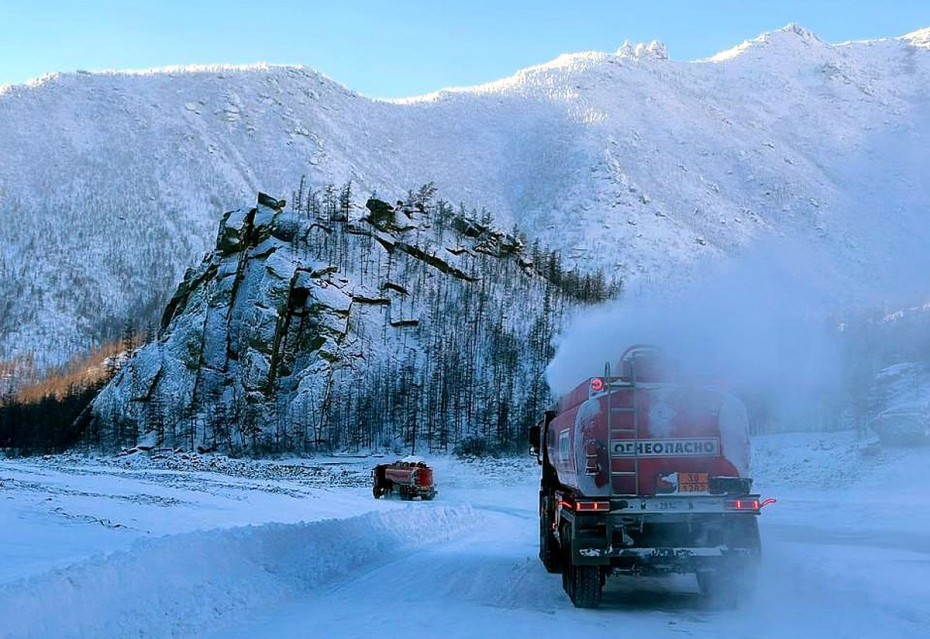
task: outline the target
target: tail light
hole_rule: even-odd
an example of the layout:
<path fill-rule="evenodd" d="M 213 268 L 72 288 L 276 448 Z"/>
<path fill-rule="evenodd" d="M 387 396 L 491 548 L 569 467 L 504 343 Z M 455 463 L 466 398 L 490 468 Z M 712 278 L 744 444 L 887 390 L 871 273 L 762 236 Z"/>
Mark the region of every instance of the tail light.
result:
<path fill-rule="evenodd" d="M 575 503 L 575 508 L 576 512 L 610 512 L 610 501 L 579 501 Z"/>
<path fill-rule="evenodd" d="M 726 508 L 731 510 L 756 512 L 769 505 L 776 503 L 776 499 L 772 498 L 768 498 L 760 502 L 760 499 L 743 499 L 727 500 L 725 503 Z"/>
<path fill-rule="evenodd" d="M 727 509 L 741 511 L 758 511 L 761 507 L 758 499 L 737 499 L 733 500 L 728 500 L 724 503 Z"/>

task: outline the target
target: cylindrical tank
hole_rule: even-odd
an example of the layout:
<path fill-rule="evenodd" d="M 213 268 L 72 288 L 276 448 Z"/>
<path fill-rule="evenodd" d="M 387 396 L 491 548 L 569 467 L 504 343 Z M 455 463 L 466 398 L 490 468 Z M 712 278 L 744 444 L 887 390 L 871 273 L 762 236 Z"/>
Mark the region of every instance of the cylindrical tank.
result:
<path fill-rule="evenodd" d="M 433 482 L 432 473 L 432 469 L 426 466 L 412 465 L 392 465 L 386 467 L 384 473 L 386 479 L 398 485 L 425 487 L 431 486 Z"/>
<path fill-rule="evenodd" d="M 592 378 L 562 398 L 547 428 L 548 454 L 561 484 L 576 489 L 584 496 L 635 495 L 652 495 L 672 489 L 706 493 L 711 477 L 747 477 L 749 472 L 748 420 L 742 403 L 731 395 L 704 387 L 658 382 L 635 383 L 621 378 Z"/>

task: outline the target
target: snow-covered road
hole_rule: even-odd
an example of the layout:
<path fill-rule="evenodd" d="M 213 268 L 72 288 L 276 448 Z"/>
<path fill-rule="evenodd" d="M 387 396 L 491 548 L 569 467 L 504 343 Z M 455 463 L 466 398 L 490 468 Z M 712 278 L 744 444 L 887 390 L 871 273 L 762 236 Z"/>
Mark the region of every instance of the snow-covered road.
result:
<path fill-rule="evenodd" d="M 866 637 L 928 637 L 930 625 L 930 531 L 894 525 L 869 527 L 844 500 L 789 499 L 765 515 L 765 557 L 757 599 L 740 610 L 714 610 L 699 595 L 694 577 L 680 576 L 669 579 L 615 578 L 608 584 L 601 610 L 575 610 L 562 591 L 559 577 L 547 574 L 535 557 L 537 540 L 534 508 L 511 508 L 499 503 L 475 504 L 474 513 L 483 524 L 454 540 L 383 562 L 334 582 L 331 586 L 294 598 L 278 607 L 211 635 L 214 639 L 243 639 L 257 637 L 302 638 L 312 631 L 315 636 L 356 638 L 377 637 L 440 636 L 446 639 L 480 637 L 517 637 L 569 633 L 619 633 L 634 637 L 688 636 L 705 638 Z M 877 521 L 890 522 L 897 504 L 887 503 L 872 510 Z M 805 526 L 793 522 L 794 518 L 817 513 Z"/>
<path fill-rule="evenodd" d="M 930 497 L 920 481 L 920 468 L 929 468 L 930 450 L 888 451 L 866 457 L 843 435 L 770 437 L 757 446 L 759 489 L 780 499 L 762 515 L 764 555 L 757 598 L 739 610 L 714 610 L 699 597 L 693 576 L 668 579 L 616 578 L 609 582 L 600 610 L 576 610 L 562 592 L 560 578 L 546 573 L 537 559 L 534 467 L 518 459 L 517 468 L 434 459 L 441 496 L 429 504 L 372 499 L 364 483 L 369 460 L 345 462 L 339 471 L 290 469 L 293 478 L 275 480 L 265 467 L 235 473 L 126 467 L 69 461 L 0 461 L 0 524 L 5 542 L 0 551 L 0 637 L 208 637 L 218 639 L 269 637 L 505 637 L 557 632 L 602 632 L 627 636 L 753 637 L 928 637 L 930 623 Z M 337 476 L 342 486 L 325 487 Z"/>

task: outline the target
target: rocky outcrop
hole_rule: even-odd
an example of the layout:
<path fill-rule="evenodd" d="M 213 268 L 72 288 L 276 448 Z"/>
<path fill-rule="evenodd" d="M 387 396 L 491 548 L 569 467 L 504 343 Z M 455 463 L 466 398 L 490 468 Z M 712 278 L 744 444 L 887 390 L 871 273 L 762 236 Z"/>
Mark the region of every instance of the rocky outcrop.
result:
<path fill-rule="evenodd" d="M 339 279 L 327 264 L 304 264 L 291 245 L 303 222 L 294 215 L 283 211 L 276 200 L 263 196 L 255 209 L 225 212 L 220 224 L 214 251 L 195 269 L 189 269 L 164 312 L 161 340 L 142 348 L 94 402 L 95 417 L 104 425 L 122 424 L 123 429 L 140 435 L 154 431 L 166 443 L 177 444 L 178 420 L 179 414 L 202 424 L 221 419 L 238 428 L 206 428 L 186 434 L 190 440 L 225 433 L 226 442 L 203 442 L 231 445 L 242 444 L 243 435 L 259 434 L 274 422 L 277 395 L 284 390 L 291 404 L 301 400 L 319 405 L 346 340 L 353 290 L 345 279 Z M 241 427 L 251 424 L 253 433 Z"/>
<path fill-rule="evenodd" d="M 515 254 L 524 248 L 522 242 L 514 236 L 497 230 L 488 224 L 483 224 L 477 221 L 457 216 L 453 221 L 453 227 L 463 235 L 476 240 L 474 250 L 498 257 L 503 257 Z"/>
<path fill-rule="evenodd" d="M 140 438 L 158 445 L 235 451 L 306 450 L 341 442 L 347 436 L 360 437 L 358 423 L 380 433 L 407 430 L 420 407 L 404 403 L 442 401 L 426 422 L 450 422 L 452 411 L 463 411 L 463 402 L 444 390 L 444 399 L 432 399 L 423 392 L 442 373 L 454 379 L 468 359 L 468 383 L 475 384 L 484 367 L 504 364 L 479 352 L 482 344 L 504 339 L 509 347 L 528 337 L 531 325 L 540 325 L 532 304 L 520 318 L 502 323 L 510 298 L 493 296 L 493 278 L 501 277 L 509 288 L 525 278 L 521 288 L 528 302 L 542 299 L 549 283 L 527 268 L 520 242 L 486 224 L 446 215 L 443 223 L 431 218 L 425 206 L 393 206 L 369 199 L 367 215 L 359 219 L 312 217 L 285 210 L 285 203 L 260 193 L 257 207 L 223 213 L 213 249 L 196 268 L 189 269 L 166 307 L 158 340 L 139 349 L 93 403 L 95 432 L 104 446 L 131 446 Z M 514 386 L 541 399 L 545 396 L 528 380 Z M 482 316 L 464 321 L 460 308 L 483 308 Z M 514 399 L 503 395 L 485 404 L 508 402 Z M 469 402 L 477 402 L 474 389 L 466 389 Z M 499 420 L 488 410 L 487 420 Z"/>

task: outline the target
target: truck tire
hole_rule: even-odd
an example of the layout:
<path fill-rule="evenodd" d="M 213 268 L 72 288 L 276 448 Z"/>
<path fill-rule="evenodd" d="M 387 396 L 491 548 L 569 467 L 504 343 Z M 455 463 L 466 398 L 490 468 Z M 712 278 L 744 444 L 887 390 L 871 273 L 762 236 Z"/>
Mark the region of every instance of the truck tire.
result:
<path fill-rule="evenodd" d="M 728 572 L 724 569 L 717 569 L 713 570 L 702 570 L 697 573 L 697 581 L 702 597 L 711 607 L 721 609 L 733 609 L 739 607 L 739 593 L 737 588 L 728 578 Z"/>
<path fill-rule="evenodd" d="M 567 525 L 563 530 L 566 549 L 562 554 L 562 575 L 563 587 L 574 607 L 590 609 L 599 607 L 602 596 L 602 587 L 601 570 L 599 566 L 575 565 L 572 560 L 571 549 L 571 528 Z"/>
<path fill-rule="evenodd" d="M 743 554 L 737 556 L 725 557 L 697 573 L 698 585 L 702 595 L 712 606 L 720 608 L 737 608 L 754 596 L 757 579 L 757 572 L 761 557 L 761 541 L 757 517 L 752 515 L 735 515 L 724 540 L 725 545 L 733 549 L 739 549 Z"/>
<path fill-rule="evenodd" d="M 562 569 L 561 573 L 563 589 L 571 600 L 573 597 L 573 591 L 572 576 L 573 564 L 571 560 L 570 537 L 571 533 L 571 529 L 568 525 L 563 524 L 560 530 L 559 538 L 561 545 L 559 549 L 559 556 Z"/>
<path fill-rule="evenodd" d="M 600 605 L 602 593 L 600 566 L 572 566 L 571 587 L 570 598 L 574 606 L 578 608 L 596 608 Z"/>
<path fill-rule="evenodd" d="M 712 570 L 699 570 L 696 575 L 698 586 L 702 597 L 707 603 L 715 607 L 729 608 L 735 606 L 727 605 L 733 603 L 726 600 L 730 598 L 726 592 L 726 581 L 723 569 L 714 569 Z"/>
<path fill-rule="evenodd" d="M 698 571 L 697 576 L 698 585 L 702 596 L 712 607 L 730 609 L 738 608 L 754 596 L 757 577 L 756 561 L 752 560 L 743 560 L 739 562 L 727 562 L 715 569 Z"/>
<path fill-rule="evenodd" d="M 373 495 L 375 499 L 379 499 L 384 494 L 384 490 L 380 487 L 376 485 L 372 488 Z"/>
<path fill-rule="evenodd" d="M 738 521 L 742 524 L 734 527 L 730 533 L 730 537 L 727 542 L 730 547 L 748 549 L 757 561 L 761 556 L 761 538 L 759 530 L 758 521 L 755 516 L 748 516 Z"/>
<path fill-rule="evenodd" d="M 548 573 L 553 574 L 558 574 L 562 572 L 562 556 L 556 540 L 551 528 L 551 519 L 549 513 L 545 507 L 543 498 L 541 496 L 540 503 L 539 519 L 540 529 L 539 557 Z"/>
<path fill-rule="evenodd" d="M 540 543 L 539 557 L 548 573 L 553 574 L 560 574 L 563 569 L 560 552 L 556 542 L 545 520 L 541 520 Z"/>

